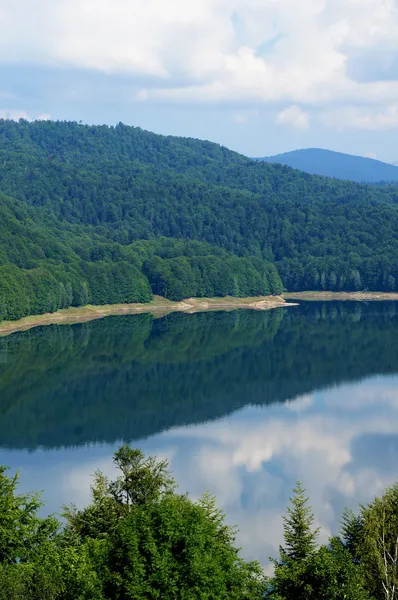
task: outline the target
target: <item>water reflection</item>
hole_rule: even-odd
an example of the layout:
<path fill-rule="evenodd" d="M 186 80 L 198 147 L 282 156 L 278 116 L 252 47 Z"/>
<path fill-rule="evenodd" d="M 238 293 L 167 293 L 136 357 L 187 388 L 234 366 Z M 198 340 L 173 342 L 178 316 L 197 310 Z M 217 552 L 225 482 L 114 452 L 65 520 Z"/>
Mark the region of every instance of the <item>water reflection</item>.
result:
<path fill-rule="evenodd" d="M 41 427 L 39 439 L 53 440 L 60 434 L 60 445 L 72 435 L 80 420 L 79 441 L 91 442 L 112 432 L 103 420 L 108 395 L 99 393 L 101 419 L 91 417 L 96 395 L 83 396 L 87 391 L 100 389 L 93 378 L 108 379 L 108 392 L 120 389 L 115 365 L 125 370 L 122 379 L 135 400 L 130 403 L 116 398 L 114 406 L 108 404 L 108 419 L 119 419 L 112 414 L 117 409 L 134 424 L 126 424 L 119 440 L 125 431 L 134 433 L 137 445 L 150 454 L 167 457 L 181 489 L 198 498 L 206 488 L 216 495 L 230 522 L 240 525 L 239 541 L 247 557 L 260 559 L 265 564 L 270 554 L 275 554 L 282 535 L 282 515 L 293 485 L 300 478 L 310 495 L 323 539 L 337 531 L 343 507 L 365 502 L 397 478 L 398 438 L 398 382 L 397 321 L 395 305 L 364 305 L 304 305 L 295 312 L 265 316 L 261 313 L 249 313 L 237 324 L 230 316 L 204 317 L 189 324 L 189 317 L 150 324 L 150 332 L 133 345 L 123 337 L 124 329 L 107 328 L 102 349 L 94 328 L 86 338 L 85 352 L 90 361 L 77 372 L 61 359 L 56 368 L 48 361 L 50 375 L 46 391 L 51 407 L 41 402 L 34 375 L 29 383 L 17 384 L 9 375 L 15 371 L 5 369 L 0 384 L 6 392 L 0 404 L 9 423 L 19 414 L 22 421 L 20 447 L 28 440 L 34 450 L 34 434 L 27 435 L 26 426 Z M 0 462 L 22 470 L 23 489 L 44 489 L 49 511 L 56 511 L 66 499 L 82 505 L 88 500 L 90 475 L 98 468 L 112 474 L 112 453 L 119 443 L 91 444 L 64 449 L 26 451 L 5 449 L 0 452 Z M 71 355 L 82 357 L 81 339 L 75 330 Z M 45 339 L 32 337 L 43 363 Z M 3 426 L 0 432 L 18 448 L 17 428 L 7 435 Z M 10 391 L 23 388 L 18 407 L 13 406 Z M 150 374 L 157 379 L 147 392 L 144 385 Z M 53 432 L 43 428 L 56 415 Z M 155 409 L 161 411 L 161 419 L 150 422 Z M 21 364 L 21 355 L 14 351 L 14 364 Z M 138 402 L 136 393 L 143 391 L 145 401 Z M 60 408 L 65 401 L 65 426 Z M 35 423 L 33 407 L 40 409 Z M 85 433 L 86 422 L 93 427 Z M 98 347 L 90 343 L 93 336 Z"/>

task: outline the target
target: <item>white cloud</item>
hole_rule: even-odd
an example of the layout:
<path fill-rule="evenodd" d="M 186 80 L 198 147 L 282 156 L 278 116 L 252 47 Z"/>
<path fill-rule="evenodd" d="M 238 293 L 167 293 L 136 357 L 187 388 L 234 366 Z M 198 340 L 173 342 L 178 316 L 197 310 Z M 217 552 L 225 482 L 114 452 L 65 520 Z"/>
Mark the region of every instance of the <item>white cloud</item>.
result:
<path fill-rule="evenodd" d="M 141 92 L 130 95 L 140 102 L 221 103 L 247 108 L 260 107 L 270 102 L 279 113 L 278 119 L 300 129 L 308 127 L 306 112 L 310 106 L 325 108 L 338 102 L 342 107 L 360 103 L 364 109 L 357 115 L 348 114 L 340 121 L 331 114 L 326 120 L 331 126 L 382 129 L 397 126 L 398 72 L 393 73 L 395 58 L 398 52 L 398 8 L 396 0 L 253 0 L 145 0 L 36 0 L 33 11 L 31 0 L 0 0 L 0 62 L 96 70 L 106 73 L 122 73 L 131 78 L 132 88 L 142 87 Z M 373 80 L 361 81 L 360 73 L 370 56 L 374 57 Z M 293 106 L 301 113 L 294 117 Z M 381 107 L 374 114 L 372 106 Z"/>
<path fill-rule="evenodd" d="M 308 129 L 310 120 L 309 114 L 303 111 L 300 107 L 293 105 L 283 110 L 277 114 L 276 123 L 287 126 L 294 129 L 302 131 Z"/>
<path fill-rule="evenodd" d="M 266 563 L 268 555 L 275 555 L 282 540 L 282 515 L 293 485 L 299 478 L 307 489 L 321 531 L 320 540 L 324 543 L 330 535 L 338 532 L 341 513 L 346 505 L 356 509 L 360 503 L 366 503 L 396 479 L 393 460 L 390 469 L 384 469 L 381 453 L 371 465 L 355 450 L 357 441 L 370 436 L 394 436 L 398 435 L 396 378 L 375 378 L 365 384 L 356 383 L 323 392 L 323 403 L 308 395 L 297 400 L 309 409 L 295 414 L 273 407 L 266 409 L 252 409 L 249 418 L 244 417 L 247 411 L 243 410 L 232 418 L 187 428 L 175 428 L 153 440 L 154 447 L 165 448 L 169 444 L 180 445 L 180 452 L 174 453 L 172 467 L 178 481 L 184 481 L 184 486 L 197 498 L 206 488 L 215 494 L 219 504 L 226 512 L 229 521 L 240 525 L 239 543 L 244 547 L 247 556 Z M 362 410 L 352 416 L 352 409 L 359 408 L 362 403 Z M 377 411 L 366 411 L 369 406 L 377 407 Z M 333 408 L 325 413 L 322 405 Z M 190 443 L 188 453 L 183 439 Z"/>

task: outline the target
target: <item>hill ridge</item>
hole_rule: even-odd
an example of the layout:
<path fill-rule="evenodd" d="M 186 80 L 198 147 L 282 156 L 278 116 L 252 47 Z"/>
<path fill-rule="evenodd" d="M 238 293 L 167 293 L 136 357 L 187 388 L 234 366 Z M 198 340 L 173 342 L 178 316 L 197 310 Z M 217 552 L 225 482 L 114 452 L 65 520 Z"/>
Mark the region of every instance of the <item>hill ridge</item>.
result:
<path fill-rule="evenodd" d="M 286 152 L 262 158 L 256 158 L 255 160 L 270 163 L 278 163 L 307 172 L 311 174 L 332 177 L 366 183 L 374 183 L 398 181 L 398 166 L 375 159 L 322 148 L 311 147 Z"/>

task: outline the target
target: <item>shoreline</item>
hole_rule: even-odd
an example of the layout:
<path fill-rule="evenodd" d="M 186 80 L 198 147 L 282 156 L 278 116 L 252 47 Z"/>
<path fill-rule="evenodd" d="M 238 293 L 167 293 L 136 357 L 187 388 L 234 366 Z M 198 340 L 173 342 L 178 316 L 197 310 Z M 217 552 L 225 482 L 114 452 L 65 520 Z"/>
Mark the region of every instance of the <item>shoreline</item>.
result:
<path fill-rule="evenodd" d="M 343 300 L 360 301 L 398 301 L 398 292 L 346 292 L 316 291 L 306 291 L 304 292 L 287 292 L 282 294 L 283 298 L 289 300 L 321 301 L 339 301 Z"/>
<path fill-rule="evenodd" d="M 0 322 L 0 338 L 19 331 L 25 331 L 35 327 L 54 324 L 70 324 L 83 323 L 113 315 L 136 314 L 152 313 L 157 319 L 173 312 L 183 312 L 189 314 L 200 312 L 234 310 L 238 309 L 269 310 L 281 307 L 295 306 L 297 304 L 288 302 L 282 296 L 273 296 L 246 298 L 227 297 L 223 298 L 191 298 L 180 301 L 171 301 L 155 295 L 153 300 L 148 303 L 120 304 L 97 306 L 90 305 L 82 307 L 73 307 L 60 310 L 54 313 L 48 313 L 41 315 L 31 315 L 15 321 L 6 321 Z"/>
<path fill-rule="evenodd" d="M 303 292 L 286 292 L 279 296 L 273 296 L 242 298 L 231 297 L 217 298 L 191 298 L 180 301 L 171 301 L 156 295 L 150 303 L 113 304 L 107 305 L 89 305 L 82 307 L 72 307 L 55 312 L 41 315 L 31 315 L 15 321 L 0 321 L 0 338 L 20 331 L 24 331 L 41 326 L 55 324 L 74 324 L 87 322 L 114 315 L 137 314 L 152 313 L 156 319 L 174 312 L 183 312 L 189 314 L 212 311 L 230 311 L 239 309 L 266 310 L 282 307 L 298 306 L 296 301 L 398 301 L 398 292 L 351 292 L 305 291 Z"/>

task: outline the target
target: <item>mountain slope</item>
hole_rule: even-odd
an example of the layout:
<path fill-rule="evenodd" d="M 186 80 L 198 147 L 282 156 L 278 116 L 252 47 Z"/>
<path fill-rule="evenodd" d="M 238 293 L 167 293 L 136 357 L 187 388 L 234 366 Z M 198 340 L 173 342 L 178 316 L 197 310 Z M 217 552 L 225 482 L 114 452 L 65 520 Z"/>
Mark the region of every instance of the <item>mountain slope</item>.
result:
<path fill-rule="evenodd" d="M 398 181 L 398 166 L 396 166 L 373 159 L 341 153 L 322 149 L 311 148 L 309 149 L 303 149 L 263 158 L 258 160 L 270 163 L 276 163 L 286 165 L 299 170 L 312 174 L 337 178 L 338 179 L 369 183 L 388 182 Z"/>
<path fill-rule="evenodd" d="M 123 125 L 94 127 L 65 122 L 0 121 L 0 190 L 15 200 L 7 200 L 9 207 L 25 211 L 19 220 L 27 226 L 16 237 L 39 239 L 41 227 L 48 238 L 64 245 L 54 255 L 46 250 L 54 243 L 49 239 L 22 253 L 22 260 L 9 254 L 10 241 L 7 234 L 11 225 L 0 224 L 0 259 L 26 271 L 40 267 L 53 276 L 59 284 L 72 286 L 74 304 L 89 300 L 101 304 L 135 298 L 138 293 L 148 298 L 149 282 L 153 291 L 174 299 L 196 295 L 252 295 L 281 291 L 280 279 L 271 263 L 275 263 L 286 287 L 291 290 L 319 289 L 346 290 L 394 290 L 398 281 L 398 190 L 395 186 L 381 188 L 314 176 L 280 165 L 258 163 L 210 142 L 161 136 Z M 25 303 L 25 315 L 32 312 L 31 304 Z M 12 280 L 3 295 L 11 296 Z M 7 305 L 0 294 L 0 307 Z"/>

